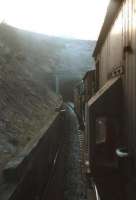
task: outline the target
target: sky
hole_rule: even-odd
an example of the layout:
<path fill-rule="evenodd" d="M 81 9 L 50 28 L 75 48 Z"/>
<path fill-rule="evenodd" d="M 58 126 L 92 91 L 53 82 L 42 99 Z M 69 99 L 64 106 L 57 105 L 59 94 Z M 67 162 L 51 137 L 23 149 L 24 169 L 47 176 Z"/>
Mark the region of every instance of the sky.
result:
<path fill-rule="evenodd" d="M 64 37 L 81 39 L 90 40 L 97 40 L 105 15 L 107 7 L 109 3 L 109 0 L 0 0 L 0 21 L 3 21 L 10 25 L 23 29 L 28 30 L 35 32 L 44 33 L 50 35 Z"/>

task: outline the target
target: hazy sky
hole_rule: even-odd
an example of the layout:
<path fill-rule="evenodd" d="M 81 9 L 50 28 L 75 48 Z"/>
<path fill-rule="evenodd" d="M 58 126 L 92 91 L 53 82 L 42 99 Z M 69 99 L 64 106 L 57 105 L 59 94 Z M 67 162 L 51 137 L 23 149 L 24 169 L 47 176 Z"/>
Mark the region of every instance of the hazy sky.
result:
<path fill-rule="evenodd" d="M 104 19 L 105 14 L 109 1 L 110 0 L 0 0 L 0 19 L 11 25 L 24 29 L 33 31 L 43 33 L 50 35 L 53 35 L 67 37 L 71 37 L 83 39 L 97 39 L 100 29 Z"/>

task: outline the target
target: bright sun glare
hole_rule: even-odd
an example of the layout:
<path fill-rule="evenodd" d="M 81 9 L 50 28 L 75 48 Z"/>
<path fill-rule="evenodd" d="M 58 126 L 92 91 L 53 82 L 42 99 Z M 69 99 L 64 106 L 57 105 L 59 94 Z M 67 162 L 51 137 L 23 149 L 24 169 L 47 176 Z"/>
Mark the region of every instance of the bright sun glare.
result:
<path fill-rule="evenodd" d="M 7 23 L 11 25 L 19 28 L 36 32 L 44 33 L 50 35 L 60 36 L 65 37 L 85 39 L 97 39 L 100 29 L 104 19 L 105 14 L 109 1 L 110 0 L 11 0 L 3 0 L 2 4 L 1 2 L 0 15 L 1 21 L 5 21 Z"/>

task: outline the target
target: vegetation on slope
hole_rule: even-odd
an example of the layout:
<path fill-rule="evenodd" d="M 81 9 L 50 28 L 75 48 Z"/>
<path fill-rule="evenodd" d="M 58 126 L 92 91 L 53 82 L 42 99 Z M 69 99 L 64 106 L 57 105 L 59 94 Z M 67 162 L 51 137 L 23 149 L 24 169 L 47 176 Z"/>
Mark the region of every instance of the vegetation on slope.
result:
<path fill-rule="evenodd" d="M 60 90 L 65 100 L 72 99 L 73 87 L 79 81 L 83 75 L 92 66 L 93 68 L 93 62 L 91 59 L 91 52 L 94 48 L 95 42 L 64 39 L 57 38 L 20 30 L 9 26 L 5 24 L 1 24 L 0 27 L 0 168 L 12 157 L 22 150 L 27 143 L 33 138 L 51 117 L 54 113 L 56 108 L 61 102 L 60 96 L 55 94 L 56 75 L 58 76 L 60 85 Z"/>

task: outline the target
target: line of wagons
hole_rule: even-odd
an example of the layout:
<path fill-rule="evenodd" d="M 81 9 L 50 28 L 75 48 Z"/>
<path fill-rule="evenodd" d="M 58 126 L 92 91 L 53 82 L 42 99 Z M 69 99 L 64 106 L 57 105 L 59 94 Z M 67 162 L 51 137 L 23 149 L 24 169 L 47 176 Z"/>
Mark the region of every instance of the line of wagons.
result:
<path fill-rule="evenodd" d="M 86 73 L 82 80 L 75 88 L 74 92 L 75 110 L 78 116 L 80 124 L 80 128 L 84 131 L 84 139 L 87 152 L 86 158 L 90 166 L 90 179 L 94 181 L 97 187 L 100 199 L 105 200 L 136 200 L 136 0 L 111 0 L 107 12 L 93 55 L 95 62 L 95 70 L 91 70 Z"/>

